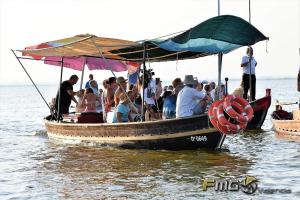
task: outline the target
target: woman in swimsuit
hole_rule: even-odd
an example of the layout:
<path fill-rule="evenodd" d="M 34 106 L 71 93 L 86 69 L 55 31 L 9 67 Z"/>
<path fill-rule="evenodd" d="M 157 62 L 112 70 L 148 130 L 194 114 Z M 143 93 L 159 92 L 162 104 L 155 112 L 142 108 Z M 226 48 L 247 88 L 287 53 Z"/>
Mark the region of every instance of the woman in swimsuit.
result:
<path fill-rule="evenodd" d="M 91 88 L 87 88 L 89 89 L 86 89 L 85 94 L 82 101 L 85 106 L 85 108 L 84 112 L 96 112 L 96 106 L 97 96 L 94 94 L 92 89 Z"/>

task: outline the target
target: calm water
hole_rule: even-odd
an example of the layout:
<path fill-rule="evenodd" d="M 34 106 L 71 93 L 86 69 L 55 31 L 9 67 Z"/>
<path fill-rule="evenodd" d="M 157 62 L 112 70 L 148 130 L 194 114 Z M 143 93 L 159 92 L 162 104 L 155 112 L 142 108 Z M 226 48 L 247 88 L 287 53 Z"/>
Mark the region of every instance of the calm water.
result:
<path fill-rule="evenodd" d="M 227 137 L 224 146 L 231 152 L 219 152 L 198 150 L 194 151 L 176 151 L 128 150 L 104 147 L 82 146 L 74 144 L 67 144 L 50 141 L 43 135 L 43 123 L 42 118 L 48 113 L 47 108 L 32 86 L 0 86 L 0 199 L 155 199 L 275 199 L 300 199 L 300 143 L 276 139 L 269 116 L 265 122 L 262 131 Z M 225 177 L 243 178 L 247 175 L 251 175 L 259 179 L 258 188 L 262 190 L 252 195 L 248 195 L 241 192 L 217 192 L 210 188 L 207 192 L 201 190 L 201 179 Z M 285 79 L 281 80 L 258 80 L 257 97 L 264 96 L 266 86 L 272 89 L 274 105 L 275 99 L 292 102 L 298 101 L 299 94 L 296 90 L 296 79 Z M 56 86 L 39 86 L 48 101 L 56 92 Z M 230 87 L 231 91 L 238 85 L 238 81 L 231 81 Z M 292 193 L 273 192 L 277 189 L 286 189 Z M 290 110 L 298 106 L 289 106 Z M 270 112 L 275 108 L 271 107 Z"/>

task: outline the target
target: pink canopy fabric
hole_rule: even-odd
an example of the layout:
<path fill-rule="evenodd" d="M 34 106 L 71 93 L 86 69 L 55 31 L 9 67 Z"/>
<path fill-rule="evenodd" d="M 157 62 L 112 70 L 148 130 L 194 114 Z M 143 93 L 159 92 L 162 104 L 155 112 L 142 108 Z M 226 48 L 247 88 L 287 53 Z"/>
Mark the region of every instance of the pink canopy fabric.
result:
<path fill-rule="evenodd" d="M 63 66 L 69 68 L 76 70 L 81 71 L 85 63 L 87 65 L 89 70 L 110 70 L 115 72 L 119 72 L 126 71 L 129 69 L 132 70 L 132 68 L 138 68 L 140 65 L 140 63 L 123 61 L 116 60 L 106 59 L 94 57 L 85 57 L 79 56 L 81 57 L 63 57 Z M 50 65 L 61 66 L 61 57 L 57 56 L 46 56 L 45 59 L 44 63 Z"/>

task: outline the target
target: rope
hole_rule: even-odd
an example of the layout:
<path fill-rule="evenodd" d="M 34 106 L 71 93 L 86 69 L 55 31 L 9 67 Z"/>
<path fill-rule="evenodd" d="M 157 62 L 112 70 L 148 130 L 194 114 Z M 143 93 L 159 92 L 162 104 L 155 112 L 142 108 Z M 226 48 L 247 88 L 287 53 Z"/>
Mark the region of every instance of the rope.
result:
<path fill-rule="evenodd" d="M 145 50 L 138 50 L 134 51 L 123 52 L 117 53 L 101 53 L 106 56 L 106 55 L 109 56 L 122 55 L 126 54 L 130 54 L 142 52 Z M 146 50 L 152 50 L 157 49 L 160 47 L 156 46 L 148 49 Z M 99 46 L 98 44 L 97 46 Z"/>
<path fill-rule="evenodd" d="M 143 42 L 148 41 L 155 40 L 170 36 L 180 34 L 178 33 L 182 33 L 188 30 L 189 30 L 191 29 L 188 29 L 184 30 L 176 32 L 169 34 L 154 38 L 150 39 L 139 40 L 136 42 Z"/>

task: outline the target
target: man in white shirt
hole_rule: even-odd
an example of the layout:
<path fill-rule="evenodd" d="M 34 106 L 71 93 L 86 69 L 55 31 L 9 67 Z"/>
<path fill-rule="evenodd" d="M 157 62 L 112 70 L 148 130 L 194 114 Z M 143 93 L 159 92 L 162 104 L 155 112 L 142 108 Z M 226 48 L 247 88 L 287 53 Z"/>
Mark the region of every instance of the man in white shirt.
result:
<path fill-rule="evenodd" d="M 204 92 L 199 91 L 194 88 L 195 85 L 199 83 L 195 80 L 194 79 L 192 75 L 186 75 L 184 81 L 185 87 L 178 93 L 176 105 L 176 118 L 192 116 L 193 115 L 200 114 L 199 111 L 199 100 L 204 99 L 204 100 L 208 98 L 205 94 Z M 200 109 L 202 113 L 203 112 L 205 111 Z M 195 113 L 196 109 L 198 111 Z"/>
<path fill-rule="evenodd" d="M 251 84 L 250 99 L 251 101 L 255 100 L 256 86 L 256 80 L 255 69 L 257 65 L 257 63 L 254 57 L 253 56 L 253 49 L 252 47 L 248 47 L 247 50 L 247 55 L 243 56 L 241 64 L 241 66 L 243 69 L 243 78 L 242 76 L 243 83 L 243 87 L 244 91 L 243 98 L 246 99 L 247 99 L 247 94 L 250 87 L 250 78 L 251 80 Z"/>

